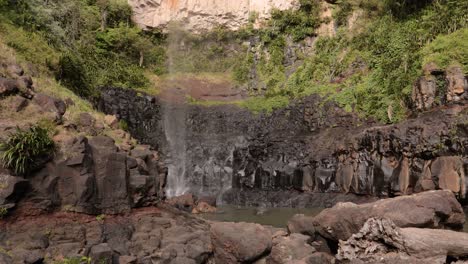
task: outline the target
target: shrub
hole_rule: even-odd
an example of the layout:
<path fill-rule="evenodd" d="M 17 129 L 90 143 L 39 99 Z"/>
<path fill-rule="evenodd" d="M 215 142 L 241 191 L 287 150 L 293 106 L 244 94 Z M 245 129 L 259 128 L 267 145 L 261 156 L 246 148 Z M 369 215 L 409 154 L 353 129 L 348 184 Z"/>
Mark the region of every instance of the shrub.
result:
<path fill-rule="evenodd" d="M 439 67 L 443 69 L 447 69 L 452 64 L 464 66 L 464 72 L 468 74 L 468 28 L 465 28 L 450 34 L 438 36 L 434 41 L 424 47 L 421 52 L 423 57 L 423 65 L 430 63 L 435 63 Z"/>
<path fill-rule="evenodd" d="M 3 219 L 8 213 L 8 209 L 4 207 L 0 207 L 0 219 Z"/>
<path fill-rule="evenodd" d="M 16 132 L 9 137 L 6 142 L 5 142 L 0 145 L 0 149 L 4 151 L 1 156 L 1 159 L 5 167 L 9 168 L 19 175 L 24 175 L 36 169 L 52 156 L 55 148 L 54 142 L 49 136 L 49 131 L 39 126 L 33 126 L 26 130 L 22 130 L 18 128 Z"/>

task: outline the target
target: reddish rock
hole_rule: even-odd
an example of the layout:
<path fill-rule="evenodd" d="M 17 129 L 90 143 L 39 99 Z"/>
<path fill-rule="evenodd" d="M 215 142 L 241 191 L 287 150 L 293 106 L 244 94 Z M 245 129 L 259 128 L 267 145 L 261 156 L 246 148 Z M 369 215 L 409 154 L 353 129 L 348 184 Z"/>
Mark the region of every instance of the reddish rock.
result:
<path fill-rule="evenodd" d="M 213 213 L 217 211 L 217 208 L 212 206 L 205 202 L 199 202 L 192 211 L 193 214 L 208 213 Z"/>

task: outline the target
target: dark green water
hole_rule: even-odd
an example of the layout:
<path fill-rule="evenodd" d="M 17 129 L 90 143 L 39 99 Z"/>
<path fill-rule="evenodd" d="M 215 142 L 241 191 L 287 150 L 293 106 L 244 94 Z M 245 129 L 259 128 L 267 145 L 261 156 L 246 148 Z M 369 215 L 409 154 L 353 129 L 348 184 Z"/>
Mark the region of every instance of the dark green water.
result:
<path fill-rule="evenodd" d="M 264 225 L 268 225 L 281 228 L 286 227 L 288 221 L 294 214 L 303 214 L 313 216 L 317 215 L 324 208 L 268 208 L 246 207 L 231 206 L 227 205 L 218 207 L 218 212 L 200 215 L 205 219 L 214 221 L 233 222 L 241 222 L 258 223 Z"/>
<path fill-rule="evenodd" d="M 242 207 L 226 205 L 218 207 L 218 212 L 200 215 L 205 219 L 214 221 L 231 222 L 241 222 L 258 223 L 264 225 L 268 225 L 281 228 L 286 227 L 288 221 L 294 214 L 302 214 L 314 216 L 321 212 L 324 208 L 266 208 L 246 207 Z M 464 232 L 468 232 L 468 211 L 465 212 L 467 221 L 464 226 Z"/>

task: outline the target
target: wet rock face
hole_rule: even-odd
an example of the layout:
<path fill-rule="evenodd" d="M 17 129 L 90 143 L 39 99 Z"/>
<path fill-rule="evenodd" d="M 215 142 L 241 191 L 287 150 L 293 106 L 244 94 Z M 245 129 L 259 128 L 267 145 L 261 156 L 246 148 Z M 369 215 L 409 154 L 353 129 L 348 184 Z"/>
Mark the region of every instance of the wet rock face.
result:
<path fill-rule="evenodd" d="M 322 105 L 319 96 L 313 96 L 294 102 L 287 108 L 275 111 L 270 115 L 261 114 L 255 115 L 244 109 L 226 105 L 213 107 L 185 106 L 185 130 L 186 150 L 185 179 L 192 193 L 218 196 L 225 193 L 224 200 L 230 203 L 260 205 L 265 202 L 270 206 L 286 206 L 306 204 L 291 196 L 314 192 L 335 193 L 352 193 L 361 195 L 384 196 L 400 195 L 435 189 L 450 189 L 462 199 L 466 193 L 466 182 L 468 134 L 466 124 L 468 114 L 465 106 L 457 106 L 424 114 L 396 125 L 371 127 L 377 125 L 370 121 L 362 120 L 330 103 Z M 145 143 L 160 147 L 164 154 L 170 153 L 164 131 L 162 101 L 146 96 L 137 96 L 133 91 L 114 89 L 105 89 L 98 107 L 104 111 L 127 121 L 133 135 Z"/>

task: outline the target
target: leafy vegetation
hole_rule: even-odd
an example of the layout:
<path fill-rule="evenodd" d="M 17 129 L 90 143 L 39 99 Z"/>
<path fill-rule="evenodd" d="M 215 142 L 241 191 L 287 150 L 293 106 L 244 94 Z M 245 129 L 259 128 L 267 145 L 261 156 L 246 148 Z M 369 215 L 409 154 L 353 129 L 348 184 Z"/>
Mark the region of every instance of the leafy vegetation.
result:
<path fill-rule="evenodd" d="M 28 129 L 24 130 L 18 128 L 16 132 L 9 137 L 6 142 L 1 144 L 0 148 L 3 152 L 1 155 L 1 160 L 4 166 L 12 170 L 19 175 L 25 175 L 38 167 L 43 161 L 48 159 L 53 154 L 55 147 L 53 140 L 50 138 L 48 130 L 40 126 L 33 126 Z"/>
<path fill-rule="evenodd" d="M 45 73 L 52 73 L 64 85 L 83 97 L 90 97 L 96 95 L 97 88 L 103 86 L 116 86 L 138 88 L 142 88 L 148 85 L 148 81 L 144 73 L 148 68 L 158 71 L 165 62 L 165 54 L 164 49 L 160 44 L 164 36 L 155 32 L 144 32 L 136 27 L 131 22 L 131 9 L 125 0 L 50 0 L 45 2 L 41 0 L 0 1 L 0 32 L 9 46 L 14 48 L 24 59 L 33 63 Z"/>
<path fill-rule="evenodd" d="M 262 93 L 268 100 L 277 97 L 279 102 L 287 98 L 292 99 L 315 93 L 325 96 L 326 100 L 333 100 L 349 111 L 356 111 L 367 117 L 373 117 L 384 122 L 397 122 L 405 118 L 413 84 L 422 73 L 423 66 L 431 61 L 444 69 L 451 65 L 461 65 L 466 73 L 468 63 L 467 58 L 467 1 L 439 0 L 416 1 L 412 0 L 340 0 L 335 6 L 334 17 L 339 28 L 334 37 L 321 36 L 316 40 L 313 52 L 304 58 L 302 65 L 295 69 L 285 64 L 285 38 L 290 35 L 296 42 L 306 35 L 297 34 L 293 26 L 300 24 L 295 16 L 302 16 L 301 11 L 287 11 L 287 15 L 281 16 L 274 15 L 269 25 L 280 25 L 266 30 L 285 29 L 282 33 L 262 35 L 262 44 L 268 55 L 261 58 L 249 67 L 256 67 L 259 81 L 265 85 L 266 92 Z M 342 27 L 346 26 L 348 19 L 355 10 L 363 10 L 358 30 L 350 30 Z M 244 81 L 240 73 L 245 72 L 249 65 L 242 64 L 236 75 L 237 80 Z M 318 24 L 310 23 L 311 29 Z M 281 25 L 293 25 L 288 28 Z"/>
<path fill-rule="evenodd" d="M 8 209 L 4 207 L 1 207 L 0 205 L 0 219 L 3 219 L 8 213 Z"/>
<path fill-rule="evenodd" d="M 427 45 L 422 49 L 421 53 L 423 57 L 423 65 L 433 63 L 442 69 L 447 69 L 449 66 L 454 65 L 462 66 L 465 73 L 468 73 L 468 28 L 464 28 L 451 33 L 452 34 L 438 36 L 434 41 Z"/>

